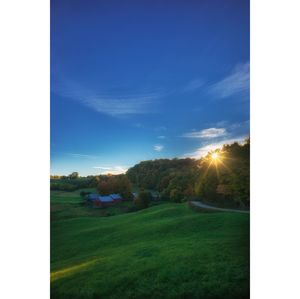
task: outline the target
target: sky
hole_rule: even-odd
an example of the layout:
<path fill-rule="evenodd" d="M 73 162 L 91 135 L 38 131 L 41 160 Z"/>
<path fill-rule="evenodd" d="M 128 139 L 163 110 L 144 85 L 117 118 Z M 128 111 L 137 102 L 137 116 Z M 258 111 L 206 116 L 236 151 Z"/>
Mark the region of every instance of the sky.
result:
<path fill-rule="evenodd" d="M 241 142 L 249 136 L 249 120 L 250 116 L 249 101 L 249 0 L 170 1 L 162 0 L 157 1 L 71 0 L 51 0 L 51 174 L 65 175 L 77 170 L 81 176 L 109 173 L 122 173 L 140 161 L 164 158 L 200 158 L 210 150 L 235 141 Z"/>

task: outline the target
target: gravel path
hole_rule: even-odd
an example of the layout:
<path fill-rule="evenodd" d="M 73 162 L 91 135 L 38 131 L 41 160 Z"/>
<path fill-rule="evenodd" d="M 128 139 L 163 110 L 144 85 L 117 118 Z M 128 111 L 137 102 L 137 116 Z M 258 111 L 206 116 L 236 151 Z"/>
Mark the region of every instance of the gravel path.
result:
<path fill-rule="evenodd" d="M 220 208 L 208 205 L 198 201 L 192 201 L 189 203 L 193 206 L 205 209 L 217 210 L 218 211 L 230 212 L 247 213 L 249 213 L 249 211 L 243 210 L 230 209 L 224 208 Z"/>

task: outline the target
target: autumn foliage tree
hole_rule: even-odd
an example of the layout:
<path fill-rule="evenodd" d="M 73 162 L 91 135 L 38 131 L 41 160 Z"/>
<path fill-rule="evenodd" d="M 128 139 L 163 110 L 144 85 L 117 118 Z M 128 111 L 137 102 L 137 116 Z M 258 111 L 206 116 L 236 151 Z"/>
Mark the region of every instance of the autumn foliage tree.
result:
<path fill-rule="evenodd" d="M 97 190 L 99 194 L 103 195 L 107 195 L 111 194 L 116 193 L 120 194 L 123 198 L 128 199 L 132 199 L 132 187 L 130 182 L 128 178 L 124 175 L 117 175 L 113 176 L 110 176 L 102 177 L 97 186 Z"/>

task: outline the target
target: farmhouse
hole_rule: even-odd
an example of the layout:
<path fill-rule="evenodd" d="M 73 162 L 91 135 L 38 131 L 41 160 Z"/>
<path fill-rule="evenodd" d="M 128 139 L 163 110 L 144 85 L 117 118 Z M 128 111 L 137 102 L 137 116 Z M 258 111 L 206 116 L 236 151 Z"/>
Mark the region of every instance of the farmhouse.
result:
<path fill-rule="evenodd" d="M 99 196 L 99 199 L 98 199 L 100 202 L 102 207 L 110 206 L 115 204 L 116 203 L 113 198 L 109 195 L 110 196 Z"/>
<path fill-rule="evenodd" d="M 121 196 L 118 194 L 112 194 L 105 196 L 104 196 L 97 194 L 89 194 L 86 199 L 95 207 L 104 207 L 111 206 L 123 200 Z"/>

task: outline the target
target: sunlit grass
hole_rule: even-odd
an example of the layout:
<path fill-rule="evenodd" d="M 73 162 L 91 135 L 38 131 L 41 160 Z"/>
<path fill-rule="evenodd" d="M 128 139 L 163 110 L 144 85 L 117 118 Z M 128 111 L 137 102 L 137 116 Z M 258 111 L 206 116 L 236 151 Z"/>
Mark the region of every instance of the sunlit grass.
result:
<path fill-rule="evenodd" d="M 61 278 L 69 276 L 74 274 L 85 269 L 99 261 L 99 259 L 95 259 L 95 260 L 85 262 L 78 265 L 73 266 L 66 268 L 53 272 L 51 272 L 51 282 L 53 282 Z"/>

